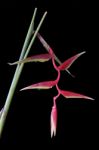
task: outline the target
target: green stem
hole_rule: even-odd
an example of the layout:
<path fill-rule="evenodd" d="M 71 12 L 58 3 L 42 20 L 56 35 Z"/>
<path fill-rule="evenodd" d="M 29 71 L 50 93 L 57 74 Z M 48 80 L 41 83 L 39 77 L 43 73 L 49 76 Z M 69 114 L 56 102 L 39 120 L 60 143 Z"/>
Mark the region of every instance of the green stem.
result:
<path fill-rule="evenodd" d="M 25 54 L 24 59 L 26 58 L 29 52 L 33 42 L 37 35 L 42 24 L 47 14 L 47 12 L 45 12 L 36 30 L 33 35 L 33 36 L 32 40 L 31 40 L 27 50 Z"/>
<path fill-rule="evenodd" d="M 32 32 L 34 28 L 34 23 L 37 11 L 37 8 L 35 8 L 32 19 L 31 18 L 31 22 L 26 36 L 25 41 L 23 45 L 23 46 L 19 60 L 23 59 L 25 53 L 29 43 L 32 33 Z"/>
<path fill-rule="evenodd" d="M 23 68 L 24 64 L 19 64 L 21 65 L 17 65 L 17 67 L 12 81 L 8 94 L 5 104 L 3 110 L 2 114 L 0 118 L 0 137 L 1 137 L 3 129 L 5 122 L 9 109 L 13 96 L 18 82 L 20 76 Z M 24 58 L 26 58 L 31 48 L 32 44 L 33 44 L 37 34 L 40 29 L 41 26 L 46 16 L 47 12 L 45 12 L 36 30 L 29 45 L 25 54 Z M 22 53 L 20 57 L 24 57 L 23 56 L 25 50 L 24 48 L 23 55 Z"/>

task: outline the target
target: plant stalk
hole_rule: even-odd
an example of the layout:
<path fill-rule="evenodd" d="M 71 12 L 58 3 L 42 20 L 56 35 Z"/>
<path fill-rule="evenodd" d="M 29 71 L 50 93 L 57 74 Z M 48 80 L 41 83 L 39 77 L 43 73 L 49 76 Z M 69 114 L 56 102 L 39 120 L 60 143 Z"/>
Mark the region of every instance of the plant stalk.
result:
<path fill-rule="evenodd" d="M 6 101 L 4 105 L 2 113 L 0 119 L 0 139 L 2 134 L 2 133 L 6 119 L 11 103 L 12 99 L 14 95 L 15 90 L 19 80 L 24 64 L 19 64 L 21 65 L 17 65 L 17 66 L 12 82 L 7 96 Z M 47 14 L 47 12 L 45 12 L 42 18 L 41 19 L 41 20 L 35 32 L 34 33 L 34 34 L 31 41 L 30 42 L 29 47 L 28 45 L 28 49 L 27 47 L 28 44 L 28 42 L 32 33 L 31 29 L 33 29 L 32 26 L 32 24 L 31 24 L 29 29 L 28 32 L 25 42 L 23 47 L 22 52 L 20 56 L 20 59 L 24 58 L 22 57 L 26 58 L 31 48 L 32 44 L 33 44 L 37 34 L 38 33 L 43 22 Z M 34 13 L 33 20 L 35 19 L 36 11 L 35 9 Z M 34 20 L 33 23 L 34 25 Z M 27 49 L 27 50 L 26 51 L 26 47 Z"/>

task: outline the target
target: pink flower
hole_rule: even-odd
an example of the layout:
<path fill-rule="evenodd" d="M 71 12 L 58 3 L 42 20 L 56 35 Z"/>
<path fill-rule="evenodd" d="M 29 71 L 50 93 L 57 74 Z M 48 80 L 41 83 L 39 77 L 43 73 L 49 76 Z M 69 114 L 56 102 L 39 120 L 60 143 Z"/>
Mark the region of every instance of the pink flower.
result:
<path fill-rule="evenodd" d="M 56 105 L 53 105 L 51 113 L 51 137 L 56 135 L 57 123 L 57 109 Z"/>

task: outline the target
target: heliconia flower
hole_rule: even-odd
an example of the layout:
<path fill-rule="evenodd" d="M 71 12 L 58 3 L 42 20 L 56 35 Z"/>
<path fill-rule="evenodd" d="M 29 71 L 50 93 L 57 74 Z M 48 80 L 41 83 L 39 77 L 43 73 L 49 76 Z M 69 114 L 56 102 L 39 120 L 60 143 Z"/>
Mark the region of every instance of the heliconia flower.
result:
<path fill-rule="evenodd" d="M 60 94 L 64 96 L 66 98 L 81 98 L 85 99 L 94 100 L 93 98 L 83 95 L 84 94 L 79 94 L 74 92 L 68 91 L 60 90 Z"/>
<path fill-rule="evenodd" d="M 56 135 L 57 123 L 57 108 L 55 104 L 52 108 L 51 113 L 51 137 Z"/>
<path fill-rule="evenodd" d="M 15 63 L 7 63 L 10 65 L 14 65 L 23 63 L 36 62 L 45 62 L 50 60 L 51 59 L 51 55 L 49 54 L 40 54 L 38 55 L 32 56 L 22 60 L 14 62 Z"/>
<path fill-rule="evenodd" d="M 34 84 L 33 84 L 22 89 L 20 91 L 24 90 L 33 89 L 49 89 L 56 85 L 57 80 L 53 80 L 55 81 L 47 81 L 41 82 Z"/>
<path fill-rule="evenodd" d="M 83 54 L 85 53 L 85 51 L 80 53 L 79 53 L 71 57 L 64 62 L 59 66 L 58 67 L 59 70 L 63 70 L 67 69 L 73 64 L 75 60 Z"/>

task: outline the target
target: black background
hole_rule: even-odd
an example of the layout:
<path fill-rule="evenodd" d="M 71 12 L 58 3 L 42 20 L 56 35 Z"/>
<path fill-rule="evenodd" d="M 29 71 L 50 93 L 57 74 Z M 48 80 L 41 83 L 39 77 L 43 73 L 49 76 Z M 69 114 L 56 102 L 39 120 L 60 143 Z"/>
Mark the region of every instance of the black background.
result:
<path fill-rule="evenodd" d="M 48 80 L 55 79 L 57 75 L 52 66 L 51 61 L 43 64 L 26 64 L 22 73 L 20 80 L 13 98 L 4 129 L 1 140 L 0 148 L 4 149 L 4 146 L 9 145 L 9 148 L 13 146 L 28 146 L 28 149 L 36 147 L 36 150 L 40 145 L 40 148 L 50 148 L 50 149 L 59 147 L 63 150 L 63 147 L 67 149 L 84 148 L 88 148 L 93 146 L 95 150 L 96 143 L 97 129 L 97 109 L 96 105 L 97 99 L 97 91 L 96 86 L 98 73 L 97 68 L 99 54 L 97 44 L 96 46 L 97 40 L 97 9 L 96 4 L 92 2 L 73 0 L 65 2 L 65 1 L 48 0 L 46 1 L 30 0 L 32 1 L 3 1 L 0 5 L 0 75 L 0 109 L 3 106 L 8 92 L 15 69 L 15 66 L 11 66 L 7 65 L 7 62 L 12 62 L 17 60 L 19 56 L 32 15 L 35 7 L 39 8 L 38 9 L 35 25 L 35 29 L 40 19 L 45 11 L 48 11 L 48 14 L 40 30 L 40 32 L 46 40 L 52 47 L 57 56 L 63 61 L 69 57 L 77 53 L 82 51 L 86 51 L 86 53 L 74 63 L 70 70 L 77 78 L 73 78 L 66 73 L 62 71 L 61 78 L 59 84 L 61 88 L 65 90 L 69 90 L 81 93 L 89 96 L 95 98 L 95 101 L 92 101 L 80 99 L 65 99 L 61 95 L 57 102 L 58 112 L 58 119 L 57 136 L 51 140 L 50 135 L 50 113 L 52 105 L 52 97 L 58 93 L 55 88 L 45 91 L 35 91 L 35 90 L 19 92 L 19 90 L 25 86 L 38 82 Z M 33 54 L 32 55 L 46 52 L 42 46 L 36 38 L 34 45 L 29 55 Z"/>

